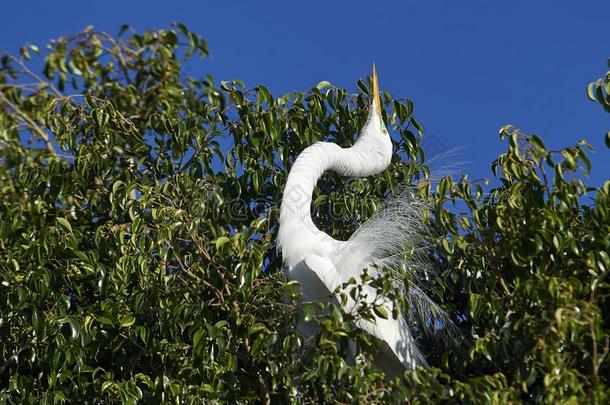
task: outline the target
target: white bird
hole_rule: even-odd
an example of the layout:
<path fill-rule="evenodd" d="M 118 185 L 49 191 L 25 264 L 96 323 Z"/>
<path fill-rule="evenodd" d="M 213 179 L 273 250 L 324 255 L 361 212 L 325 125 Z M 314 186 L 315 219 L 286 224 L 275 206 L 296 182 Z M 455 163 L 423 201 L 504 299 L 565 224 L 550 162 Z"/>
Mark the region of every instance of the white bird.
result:
<path fill-rule="evenodd" d="M 332 170 L 344 176 L 361 177 L 378 174 L 387 168 L 391 161 L 393 151 L 391 138 L 382 119 L 376 70 L 373 65 L 373 99 L 369 109 L 368 117 L 359 137 L 351 148 L 343 148 L 330 142 L 318 142 L 308 147 L 298 156 L 289 173 L 282 198 L 277 244 L 285 262 L 287 279 L 299 281 L 302 291 L 302 301 L 327 301 L 334 291 L 352 278 L 358 281 L 365 268 L 370 276 L 376 277 L 383 271 L 392 271 L 399 289 L 405 293 L 410 313 L 421 315 L 426 323 L 441 317 L 445 326 L 450 324 L 448 316 L 426 296 L 418 286 L 418 281 L 425 279 L 426 261 L 416 252 L 405 260 L 403 252 L 419 243 L 424 228 L 422 214 L 423 203 L 407 193 L 390 200 L 380 212 L 360 227 L 348 241 L 336 240 L 316 227 L 310 213 L 313 189 L 325 170 Z M 372 286 L 366 284 L 362 285 L 365 303 L 381 303 L 389 317 L 385 318 L 375 315 L 372 321 L 356 317 L 355 325 L 385 343 L 375 363 L 381 364 L 386 372 L 395 374 L 407 368 L 415 368 L 417 364 L 426 365 L 424 358 L 418 349 L 402 310 L 393 311 L 395 303 L 385 297 L 380 297 Z M 301 315 L 297 325 L 298 331 L 306 337 L 314 336 L 318 325 L 312 321 L 306 322 Z M 348 313 L 356 314 L 357 303 L 346 294 L 347 298 L 343 310 Z M 412 281 L 407 289 L 404 285 L 405 270 Z M 397 319 L 390 314 L 398 312 Z M 348 292 L 352 285 L 343 292 Z"/>

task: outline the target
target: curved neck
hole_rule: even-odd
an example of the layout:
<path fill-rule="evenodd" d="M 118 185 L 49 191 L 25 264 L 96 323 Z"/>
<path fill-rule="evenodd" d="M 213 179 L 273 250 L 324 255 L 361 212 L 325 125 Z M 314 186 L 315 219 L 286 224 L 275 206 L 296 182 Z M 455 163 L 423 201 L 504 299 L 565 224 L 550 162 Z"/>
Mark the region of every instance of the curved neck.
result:
<path fill-rule="evenodd" d="M 309 226 L 313 190 L 317 182 L 324 172 L 332 167 L 335 162 L 343 152 L 343 149 L 333 143 L 319 142 L 308 147 L 298 156 L 289 173 L 283 194 L 280 212 L 280 226 L 289 222 L 306 222 Z"/>
<path fill-rule="evenodd" d="M 284 191 L 280 211 L 280 227 L 278 237 L 278 245 L 282 250 L 282 255 L 291 263 L 298 262 L 303 251 L 303 245 L 307 244 L 308 248 L 316 250 L 325 248 L 322 246 L 313 246 L 318 241 L 326 246 L 328 241 L 333 239 L 315 226 L 310 215 L 313 190 L 318 180 L 326 170 L 332 170 L 344 176 L 362 177 L 378 173 L 386 168 L 389 163 L 388 159 L 384 158 L 384 154 L 376 149 L 367 136 L 361 137 L 351 148 L 344 149 L 333 143 L 319 142 L 306 148 L 298 157 L 290 170 Z"/>

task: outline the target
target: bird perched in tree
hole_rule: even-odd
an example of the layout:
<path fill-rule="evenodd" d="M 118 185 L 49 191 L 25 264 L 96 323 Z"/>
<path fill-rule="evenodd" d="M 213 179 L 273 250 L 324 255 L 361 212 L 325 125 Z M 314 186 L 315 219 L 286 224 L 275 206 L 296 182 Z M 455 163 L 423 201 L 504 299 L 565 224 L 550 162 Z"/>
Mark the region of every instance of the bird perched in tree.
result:
<path fill-rule="evenodd" d="M 301 283 L 303 301 L 323 301 L 331 298 L 337 287 L 355 288 L 346 284 L 350 279 L 360 280 L 365 268 L 369 276 L 376 277 L 386 271 L 392 275 L 396 286 L 405 294 L 409 315 L 418 314 L 429 324 L 431 319 L 445 318 L 444 322 L 449 323 L 445 313 L 428 298 L 418 286 L 418 282 L 424 280 L 428 265 L 421 255 L 414 253 L 408 258 L 403 254 L 407 248 L 413 250 L 425 229 L 422 216 L 424 203 L 408 193 L 390 199 L 383 209 L 366 222 L 346 241 L 337 240 L 316 227 L 311 217 L 310 209 L 314 187 L 326 170 L 332 170 L 343 176 L 360 177 L 375 175 L 386 169 L 391 162 L 393 151 L 392 140 L 382 119 L 377 76 L 373 65 L 372 85 L 373 93 L 367 120 L 355 145 L 345 149 L 332 142 L 318 142 L 308 147 L 298 156 L 289 173 L 282 198 L 277 242 L 285 263 L 287 278 Z M 387 357 L 380 362 L 393 373 L 425 363 L 425 359 L 419 351 L 402 310 L 393 308 L 398 304 L 386 297 L 379 297 L 375 288 L 368 284 L 361 284 L 364 302 L 385 308 L 383 312 L 374 315 L 372 320 L 356 317 L 355 325 L 382 341 L 381 355 Z M 305 321 L 301 315 L 297 325 L 299 332 L 307 337 L 316 334 L 317 324 L 312 321 Z M 358 305 L 348 294 L 344 294 L 343 311 L 355 314 Z M 407 288 L 404 284 L 405 271 L 412 281 Z"/>

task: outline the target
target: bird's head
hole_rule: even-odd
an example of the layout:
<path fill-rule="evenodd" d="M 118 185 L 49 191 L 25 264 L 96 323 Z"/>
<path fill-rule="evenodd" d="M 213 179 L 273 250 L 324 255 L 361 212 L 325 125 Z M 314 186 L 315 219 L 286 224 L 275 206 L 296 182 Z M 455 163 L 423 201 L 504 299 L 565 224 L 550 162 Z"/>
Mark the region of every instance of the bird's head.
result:
<path fill-rule="evenodd" d="M 372 148 L 377 152 L 383 155 L 384 160 L 389 164 L 392 154 L 392 142 L 387 129 L 383 121 L 381 113 L 381 107 L 378 82 L 377 74 L 375 65 L 373 65 L 372 81 L 373 89 L 373 95 L 371 104 L 369 108 L 369 112 L 367 120 L 363 128 L 359 141 L 366 142 L 367 146 Z"/>

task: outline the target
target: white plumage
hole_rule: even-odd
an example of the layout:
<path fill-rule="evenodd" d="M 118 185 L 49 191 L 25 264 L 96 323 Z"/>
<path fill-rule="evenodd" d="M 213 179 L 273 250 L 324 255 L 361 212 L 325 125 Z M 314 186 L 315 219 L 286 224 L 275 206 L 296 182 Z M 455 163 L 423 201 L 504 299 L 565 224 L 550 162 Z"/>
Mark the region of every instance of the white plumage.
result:
<path fill-rule="evenodd" d="M 381 116 L 376 72 L 373 66 L 373 86 L 374 94 L 367 120 L 356 143 L 351 148 L 342 148 L 333 143 L 319 142 L 305 149 L 298 157 L 291 168 L 284 191 L 280 213 L 280 225 L 277 242 L 285 263 L 287 279 L 300 281 L 304 301 L 316 301 L 327 300 L 332 292 L 352 278 L 359 281 L 364 269 L 373 277 L 379 276 L 379 271 L 390 271 L 398 287 L 406 296 L 410 315 L 420 315 L 426 323 L 442 317 L 445 327 L 450 324 L 446 314 L 427 297 L 417 285 L 425 279 L 428 265 L 416 248 L 425 229 L 422 216 L 424 204 L 408 191 L 390 199 L 382 210 L 361 226 L 348 241 L 336 240 L 316 227 L 312 220 L 310 212 L 313 190 L 318 180 L 326 170 L 332 170 L 344 176 L 363 177 L 380 173 L 390 164 L 392 153 L 392 142 Z M 356 325 L 387 344 L 380 353 L 387 358 L 380 360 L 387 369 L 396 374 L 396 359 L 403 368 L 413 368 L 418 364 L 425 365 L 425 361 L 418 349 L 405 318 L 399 309 L 397 319 L 391 317 L 395 303 L 384 297 L 379 297 L 376 290 L 368 285 L 364 285 L 365 301 L 381 303 L 389 315 L 388 320 L 378 316 L 372 321 L 357 318 Z M 315 335 L 317 324 L 300 319 L 297 327 L 305 337 Z M 343 308 L 347 312 L 354 312 L 357 304 L 349 297 Z M 404 275 L 409 279 L 409 288 L 404 287 Z M 412 248 L 411 254 L 405 257 L 404 252 Z"/>

